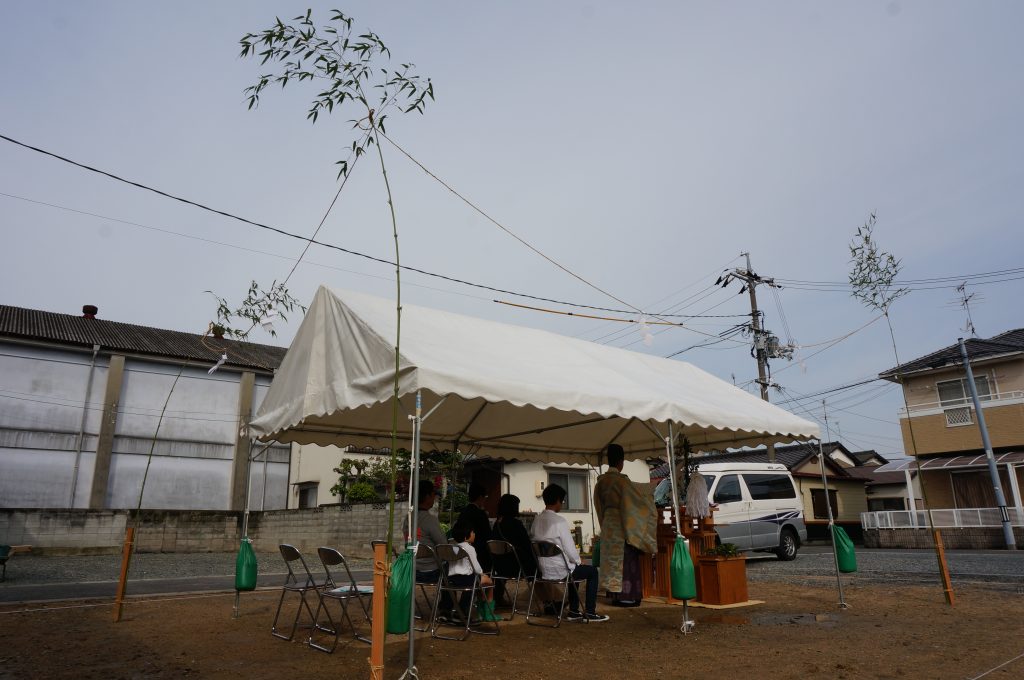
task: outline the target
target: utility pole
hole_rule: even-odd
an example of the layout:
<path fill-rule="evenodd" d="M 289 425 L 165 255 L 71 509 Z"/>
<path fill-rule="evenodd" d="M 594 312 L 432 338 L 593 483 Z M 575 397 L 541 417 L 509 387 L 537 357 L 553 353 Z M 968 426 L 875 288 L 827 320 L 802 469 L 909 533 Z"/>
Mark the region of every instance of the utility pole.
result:
<path fill-rule="evenodd" d="M 762 400 L 768 401 L 767 362 L 762 333 L 759 311 L 757 307 L 756 286 L 760 279 L 752 271 L 749 253 L 744 253 L 747 266 L 744 276 L 747 286 L 750 302 L 755 354 L 758 368 L 758 382 Z M 774 463 L 774 448 L 771 446 L 769 460 Z M 773 285 L 770 281 L 765 281 L 769 285 Z"/>
<path fill-rule="evenodd" d="M 746 269 L 737 268 L 720 278 L 719 282 L 724 287 L 733 279 L 744 281 L 744 287 L 740 292 L 748 291 L 751 309 L 751 330 L 753 341 L 754 356 L 757 362 L 758 372 L 757 384 L 759 384 L 761 397 L 765 402 L 769 401 L 768 391 L 769 383 L 767 376 L 769 356 L 791 356 L 792 352 L 791 348 L 779 348 L 777 340 L 770 342 L 774 336 L 762 328 L 759 310 L 757 306 L 756 287 L 762 284 L 778 288 L 773 279 L 761 277 L 753 271 L 749 252 L 740 253 L 746 258 Z M 775 463 L 775 448 L 773 444 L 768 444 L 768 461 Z M 771 344 L 775 349 L 769 349 Z"/>
<path fill-rule="evenodd" d="M 966 380 L 971 396 L 987 460 L 989 472 L 992 480 L 997 505 L 1000 512 L 1005 544 L 1008 550 L 1016 550 L 1016 544 L 1013 529 L 1008 514 L 1006 501 L 1002 489 L 981 403 L 978 395 L 970 362 L 963 338 L 959 338 L 958 343 L 966 375 Z"/>

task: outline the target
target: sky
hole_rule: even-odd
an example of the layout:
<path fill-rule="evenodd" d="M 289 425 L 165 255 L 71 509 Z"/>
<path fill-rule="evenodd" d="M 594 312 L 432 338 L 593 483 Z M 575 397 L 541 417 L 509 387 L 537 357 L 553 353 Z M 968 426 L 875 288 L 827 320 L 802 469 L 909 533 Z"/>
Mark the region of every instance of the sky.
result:
<path fill-rule="evenodd" d="M 900 359 L 906 361 L 970 337 L 956 285 L 966 280 L 973 326 L 982 338 L 1022 326 L 1022 185 L 1024 44 L 1018 39 L 1024 5 L 1010 1 L 928 2 L 531 2 L 354 2 L 311 5 L 320 24 L 336 6 L 382 37 L 397 64 L 411 61 L 436 90 L 424 113 L 389 116 L 388 135 L 438 177 L 551 261 L 516 241 L 388 145 L 383 150 L 397 216 L 402 264 L 474 283 L 558 301 L 545 303 L 414 273 L 403 274 L 402 301 L 556 332 L 663 356 L 674 355 L 753 392 L 758 371 L 746 337 L 716 339 L 751 310 L 737 283 L 721 290 L 713 282 L 749 254 L 754 271 L 783 285 L 756 289 L 766 328 L 797 347 L 794 361 L 772 360 L 770 400 L 818 422 L 827 410 L 830 438 L 894 458 L 902 453 L 896 414 L 902 403 L 897 386 L 882 382 L 801 398 L 874 378 L 897 363 L 886 322 L 852 298 L 846 283 L 853 235 L 873 212 L 877 242 L 900 259 L 910 294 L 894 304 L 890 315 Z M 189 200 L 307 237 L 314 233 L 338 189 L 335 162 L 348 157 L 355 108 L 308 123 L 305 113 L 316 90 L 301 83 L 268 90 L 251 112 L 242 91 L 270 68 L 239 56 L 239 37 L 305 12 L 309 2 L 97 2 L 0 3 L 5 38 L 0 44 L 0 134 Z M 265 287 L 286 277 L 305 244 L 117 182 L 0 139 L 0 225 L 6 258 L 0 272 L 0 303 L 71 314 L 96 304 L 103 319 L 204 333 L 217 308 L 209 291 L 238 303 L 253 279 Z M 317 239 L 390 261 L 394 245 L 380 163 L 371 155 L 358 161 Z M 393 267 L 313 245 L 287 284 L 292 295 L 308 303 L 319 284 L 393 297 Z M 655 326 L 649 347 L 637 323 L 594 320 L 496 304 L 494 300 L 638 321 L 637 312 L 709 315 L 685 320 L 686 328 Z M 252 341 L 288 344 L 300 321 L 293 316 L 274 339 L 255 330 Z M 591 313 L 581 304 L 624 311 Z"/>

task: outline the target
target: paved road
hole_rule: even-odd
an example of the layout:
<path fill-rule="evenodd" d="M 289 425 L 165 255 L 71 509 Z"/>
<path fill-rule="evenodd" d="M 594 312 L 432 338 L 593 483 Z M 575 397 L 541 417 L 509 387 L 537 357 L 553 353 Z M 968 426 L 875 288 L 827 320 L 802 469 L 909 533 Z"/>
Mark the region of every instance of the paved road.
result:
<path fill-rule="evenodd" d="M 0 603 L 26 602 L 91 598 L 112 599 L 115 595 L 121 560 L 121 555 L 80 556 L 66 557 L 39 555 L 16 555 L 7 564 L 7 580 L 0 584 Z M 133 556 L 127 591 L 129 597 L 144 595 L 214 591 L 231 591 L 234 587 L 235 554 L 220 553 L 172 554 L 140 554 Z M 283 583 L 287 570 L 278 554 L 259 554 L 257 587 L 275 587 Z M 371 579 L 370 560 L 353 559 L 350 563 L 358 579 Z"/>
<path fill-rule="evenodd" d="M 939 569 L 935 553 L 933 549 L 889 550 L 856 548 L 858 571 L 853 574 L 844 574 L 843 578 L 853 582 L 884 583 L 939 583 Z M 975 585 L 1024 593 L 1024 552 L 957 550 L 945 552 L 953 585 Z M 772 556 L 758 556 L 748 562 L 748 579 L 753 580 L 784 580 L 796 582 L 816 583 L 823 578 L 835 578 L 835 568 L 831 548 L 827 546 L 803 546 L 796 560 L 789 562 L 780 562 Z"/>
<path fill-rule="evenodd" d="M 0 603 L 96 598 L 109 599 L 114 596 L 120 563 L 120 555 L 61 557 L 34 555 L 17 555 L 8 562 L 7 581 L 0 584 Z M 235 555 L 223 553 L 199 554 L 139 554 L 134 557 L 128 588 L 129 596 L 209 591 L 229 591 L 233 589 Z M 858 573 L 842 575 L 845 583 L 939 583 L 937 562 L 933 550 L 872 550 L 857 548 Z M 1024 551 L 949 551 L 947 555 L 953 585 L 975 585 L 1024 594 Z M 804 546 L 795 562 L 782 562 L 769 555 L 754 554 L 748 563 L 748 578 L 752 581 L 780 581 L 798 584 L 820 584 L 835 578 L 834 566 L 830 548 L 823 546 Z M 260 554 L 258 587 L 274 587 L 283 583 L 285 572 L 283 563 L 277 554 Z M 351 560 L 357 579 L 370 580 L 369 560 Z"/>

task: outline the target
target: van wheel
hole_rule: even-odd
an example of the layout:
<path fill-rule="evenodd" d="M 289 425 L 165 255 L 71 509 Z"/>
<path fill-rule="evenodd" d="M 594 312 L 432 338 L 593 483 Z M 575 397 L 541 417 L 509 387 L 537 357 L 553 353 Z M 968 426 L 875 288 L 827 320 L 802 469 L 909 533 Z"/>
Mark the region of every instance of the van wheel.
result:
<path fill-rule="evenodd" d="M 799 546 L 798 538 L 792 528 L 786 527 L 781 532 L 779 545 L 775 552 L 779 560 L 784 561 L 791 561 L 796 558 Z"/>

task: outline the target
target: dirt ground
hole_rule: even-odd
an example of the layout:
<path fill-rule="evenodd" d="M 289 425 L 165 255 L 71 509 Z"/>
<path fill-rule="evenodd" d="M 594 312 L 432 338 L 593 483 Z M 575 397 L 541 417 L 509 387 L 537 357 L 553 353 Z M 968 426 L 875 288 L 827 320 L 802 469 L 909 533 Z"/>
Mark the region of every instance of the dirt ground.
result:
<path fill-rule="evenodd" d="M 726 610 L 690 609 L 697 631 L 685 637 L 679 632 L 682 608 L 650 603 L 636 609 L 603 608 L 613 619 L 601 624 L 566 623 L 557 631 L 525 625 L 521 617 L 503 625 L 499 637 L 471 636 L 465 643 L 420 638 L 417 660 L 421 678 L 481 679 L 666 678 L 694 677 L 778 679 L 785 678 L 976 678 L 989 671 L 985 679 L 1024 677 L 1024 650 L 1024 596 L 975 588 L 958 588 L 956 607 L 947 607 L 937 586 L 853 586 L 845 595 L 852 608 L 840 612 L 834 588 L 751 582 L 749 595 L 765 604 Z M 154 599 L 128 603 L 124 621 L 114 624 L 110 604 L 68 603 L 0 608 L 0 678 L 230 678 L 369 678 L 368 645 L 348 639 L 331 656 L 314 650 L 299 641 L 287 642 L 270 637 L 270 626 L 279 593 L 260 590 L 243 598 L 241 618 L 231 619 L 233 594 Z M 395 636 L 387 645 L 385 678 L 397 678 L 405 668 L 407 638 Z"/>

